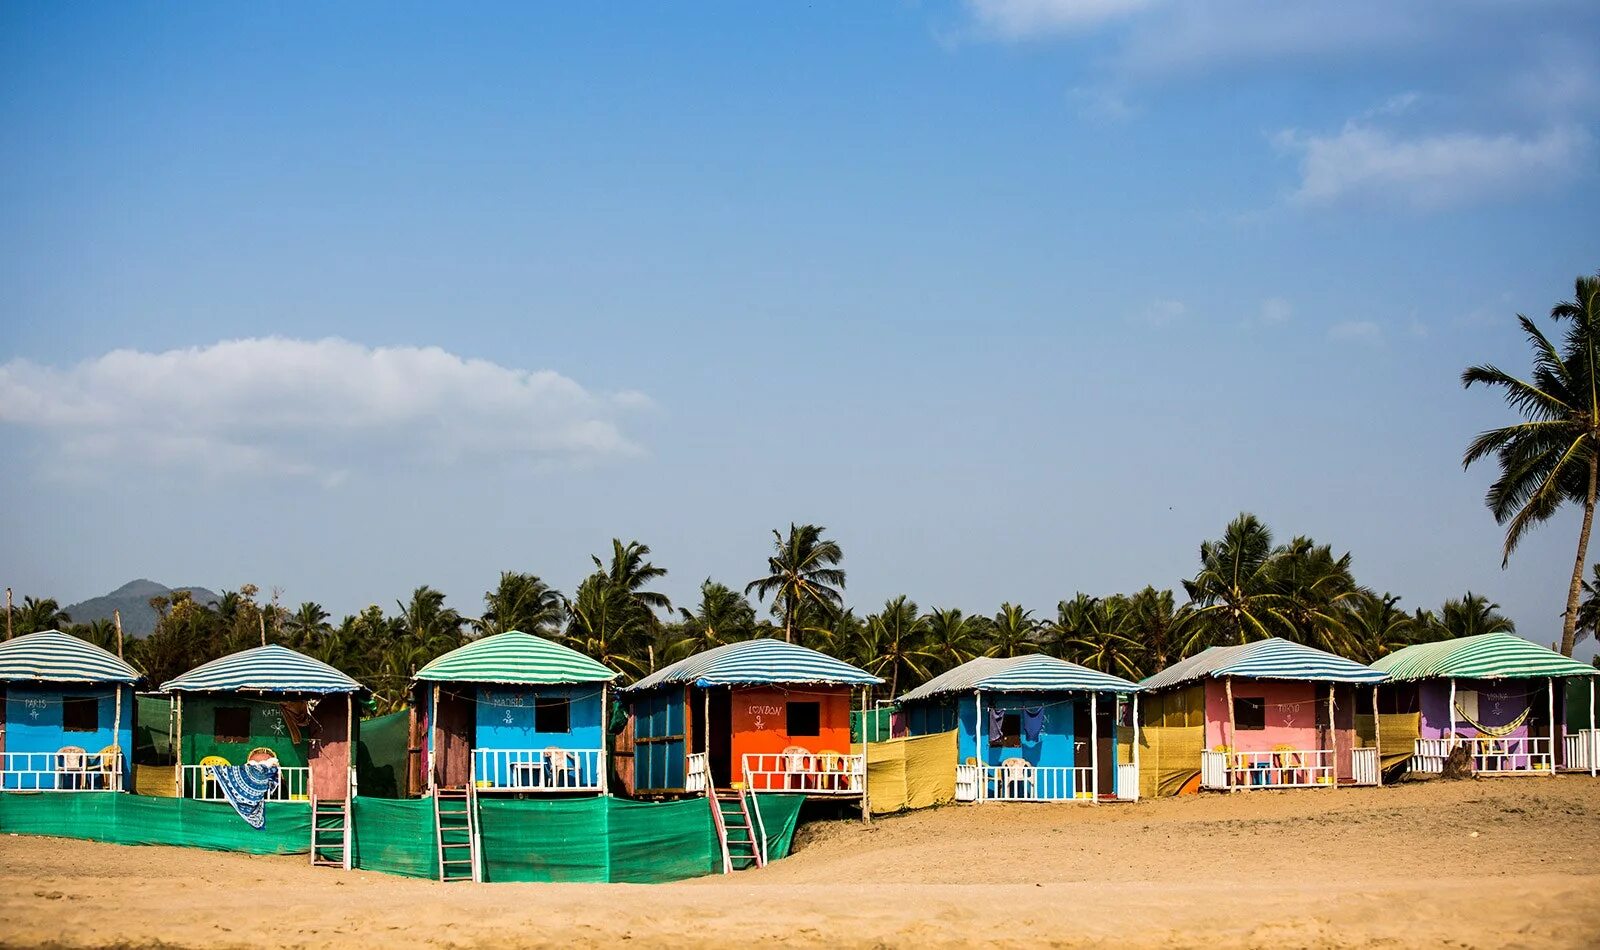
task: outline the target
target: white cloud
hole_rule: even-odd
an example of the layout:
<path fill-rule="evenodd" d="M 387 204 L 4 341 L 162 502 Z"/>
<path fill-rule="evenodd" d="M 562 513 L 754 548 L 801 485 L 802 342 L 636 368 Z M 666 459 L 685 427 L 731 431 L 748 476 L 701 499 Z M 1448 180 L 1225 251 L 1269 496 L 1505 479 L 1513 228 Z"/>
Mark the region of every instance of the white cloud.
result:
<path fill-rule="evenodd" d="M 1293 308 L 1289 301 L 1281 297 L 1273 297 L 1262 302 L 1259 315 L 1259 323 L 1267 326 L 1280 325 L 1287 322 L 1293 314 Z"/>
<path fill-rule="evenodd" d="M 334 484 L 354 465 L 389 466 L 494 459 L 543 463 L 582 463 L 640 452 L 619 428 L 619 418 L 650 403 L 639 393 L 595 394 L 556 372 L 513 369 L 485 360 L 464 358 L 435 347 L 368 347 L 338 339 L 304 340 L 260 337 L 155 353 L 120 349 L 63 369 L 17 358 L 0 366 L 0 422 L 40 430 L 66 466 L 141 464 L 195 470 L 211 475 L 248 473 L 315 477 Z"/>
<path fill-rule="evenodd" d="M 1118 89 L 1107 86 L 1092 85 L 1075 87 L 1068 91 L 1068 97 L 1077 107 L 1078 112 L 1083 118 L 1117 123 L 1126 121 L 1137 115 L 1139 111 Z"/>
<path fill-rule="evenodd" d="M 1158 299 L 1142 310 L 1130 316 L 1131 322 L 1157 327 L 1169 325 L 1183 318 L 1187 313 L 1187 306 L 1181 301 L 1166 299 Z"/>
<path fill-rule="evenodd" d="M 1590 149 L 1590 136 L 1579 127 L 1558 127 L 1530 137 L 1453 132 L 1404 137 L 1360 122 L 1349 122 L 1336 134 L 1318 135 L 1289 130 L 1275 137 L 1276 144 L 1301 158 L 1301 182 L 1293 197 L 1299 204 L 1318 205 L 1353 200 L 1398 201 L 1428 209 L 1492 199 L 1542 188 L 1576 173 Z"/>
<path fill-rule="evenodd" d="M 1021 40 L 1083 31 L 1132 14 L 1152 4 L 1156 0 L 968 0 L 968 6 L 983 32 L 1008 40 Z"/>
<path fill-rule="evenodd" d="M 1333 341 L 1373 345 L 1380 344 L 1383 340 L 1383 330 L 1377 323 L 1370 321 L 1346 321 L 1332 325 L 1328 331 L 1328 338 Z"/>

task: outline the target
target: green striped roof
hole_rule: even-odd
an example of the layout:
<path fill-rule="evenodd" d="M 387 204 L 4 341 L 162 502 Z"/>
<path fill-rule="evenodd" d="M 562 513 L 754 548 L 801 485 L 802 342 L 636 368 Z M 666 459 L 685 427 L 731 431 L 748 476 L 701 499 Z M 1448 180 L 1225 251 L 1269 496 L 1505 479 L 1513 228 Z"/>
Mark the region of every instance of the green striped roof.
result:
<path fill-rule="evenodd" d="M 1401 649 L 1373 663 L 1372 668 L 1387 672 L 1391 681 L 1405 681 L 1435 678 L 1498 679 L 1539 677 L 1596 676 L 1600 671 L 1510 633 L 1497 632 L 1450 640 L 1418 644 Z"/>
<path fill-rule="evenodd" d="M 519 631 L 510 631 L 476 640 L 440 656 L 422 668 L 415 676 L 415 680 L 512 684 L 551 684 L 603 682 L 616 678 L 619 674 L 577 651 L 543 638 Z"/>

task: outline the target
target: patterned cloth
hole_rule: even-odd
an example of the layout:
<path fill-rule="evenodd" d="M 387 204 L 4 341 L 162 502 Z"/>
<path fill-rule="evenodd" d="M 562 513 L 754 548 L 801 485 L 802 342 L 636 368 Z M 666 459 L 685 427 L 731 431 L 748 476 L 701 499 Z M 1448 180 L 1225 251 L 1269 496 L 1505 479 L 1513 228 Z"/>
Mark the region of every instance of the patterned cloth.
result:
<path fill-rule="evenodd" d="M 240 816 L 252 827 L 258 830 L 264 828 L 265 812 L 265 802 L 279 789 L 280 771 L 276 761 L 248 762 L 239 766 L 210 766 L 218 788 Z"/>

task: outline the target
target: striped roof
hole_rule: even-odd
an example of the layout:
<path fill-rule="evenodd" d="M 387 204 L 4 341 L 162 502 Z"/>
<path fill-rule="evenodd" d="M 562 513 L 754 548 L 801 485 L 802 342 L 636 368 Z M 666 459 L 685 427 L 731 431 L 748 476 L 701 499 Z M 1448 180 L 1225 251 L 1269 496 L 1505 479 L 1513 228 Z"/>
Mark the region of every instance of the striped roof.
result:
<path fill-rule="evenodd" d="M 111 653 L 78 637 L 54 629 L 21 635 L 0 643 L 0 681 L 27 681 L 93 683 L 134 683 L 142 677 L 132 667 Z"/>
<path fill-rule="evenodd" d="M 609 681 L 620 675 L 581 653 L 541 637 L 519 631 L 509 631 L 473 641 L 442 655 L 426 665 L 414 676 L 416 680 L 512 684 L 559 684 Z"/>
<path fill-rule="evenodd" d="M 770 638 L 759 638 L 724 645 L 700 653 L 658 670 L 625 689 L 634 691 L 672 684 L 689 684 L 701 686 L 772 684 L 874 685 L 884 683 L 882 679 L 854 666 L 806 647 Z"/>
<path fill-rule="evenodd" d="M 277 644 L 272 644 L 242 651 L 211 661 L 193 669 L 162 685 L 162 691 L 218 692 L 242 690 L 285 693 L 348 693 L 365 691 L 364 687 L 343 673 L 325 663 Z"/>
<path fill-rule="evenodd" d="M 945 672 L 901 696 L 902 701 L 926 699 L 941 694 L 982 690 L 1005 692 L 1038 692 L 1081 691 L 1131 693 L 1140 690 L 1139 686 L 1128 680 L 1043 654 L 1032 654 L 1011 658 L 979 657 Z"/>
<path fill-rule="evenodd" d="M 1207 678 L 1238 677 L 1242 678 L 1357 683 L 1373 683 L 1385 680 L 1384 673 L 1339 656 L 1305 645 L 1275 637 L 1238 646 L 1212 647 L 1151 676 L 1141 682 L 1145 690 L 1163 689 Z"/>
<path fill-rule="evenodd" d="M 1600 670 L 1569 658 L 1510 633 L 1496 632 L 1450 640 L 1417 644 L 1399 650 L 1373 663 L 1371 668 L 1387 673 L 1391 681 L 1408 681 L 1432 678 L 1500 679 L 1507 678 L 1587 676 L 1600 675 Z"/>

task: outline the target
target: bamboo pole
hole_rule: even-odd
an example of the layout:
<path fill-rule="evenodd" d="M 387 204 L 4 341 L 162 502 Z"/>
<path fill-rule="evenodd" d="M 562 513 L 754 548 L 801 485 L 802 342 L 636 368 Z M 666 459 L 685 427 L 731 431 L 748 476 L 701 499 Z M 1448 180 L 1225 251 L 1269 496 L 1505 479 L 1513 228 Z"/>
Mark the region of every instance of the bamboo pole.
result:
<path fill-rule="evenodd" d="M 265 647 L 267 644 L 265 624 L 265 614 L 258 612 L 258 623 L 260 631 L 261 646 Z"/>
<path fill-rule="evenodd" d="M 1142 740 L 1142 723 L 1140 717 L 1139 693 L 1135 692 L 1132 699 L 1133 707 L 1133 745 L 1131 758 L 1134 769 L 1134 798 L 1139 799 L 1140 795 L 1140 786 L 1142 782 L 1142 775 L 1140 763 L 1140 747 Z"/>
<path fill-rule="evenodd" d="M 1554 677 L 1547 677 L 1547 692 L 1550 739 L 1549 769 L 1548 774 L 1554 777 L 1557 752 L 1557 734 L 1555 714 L 1554 687 Z"/>
<path fill-rule="evenodd" d="M 1236 721 L 1232 683 L 1232 676 L 1224 677 L 1228 720 L 1228 735 L 1225 750 L 1234 750 L 1236 739 Z M 1224 778 L 1225 786 L 1230 792 L 1234 790 L 1234 784 L 1232 780 L 1232 772 L 1229 757 L 1235 753 L 1232 751 L 1224 751 Z"/>
<path fill-rule="evenodd" d="M 1091 803 L 1098 804 L 1099 799 L 1099 760 L 1098 737 L 1098 691 L 1090 691 L 1090 707 L 1091 771 Z"/>
<path fill-rule="evenodd" d="M 1596 761 L 1600 756 L 1600 732 L 1597 732 L 1595 702 L 1596 698 L 1595 677 L 1590 675 L 1589 683 L 1590 729 L 1588 755 L 1590 776 L 1594 778 L 1597 774 L 1597 768 L 1600 764 Z"/>
<path fill-rule="evenodd" d="M 870 687 L 863 687 L 862 694 L 862 756 L 863 764 L 862 787 L 862 819 L 865 824 L 870 824 L 871 820 L 870 801 L 870 767 L 868 762 L 870 737 L 869 730 L 875 723 L 869 722 L 870 700 Z"/>
<path fill-rule="evenodd" d="M 123 659 L 123 629 L 120 614 L 120 609 L 114 609 L 113 616 L 116 639 L 116 651 L 119 659 Z"/>
<path fill-rule="evenodd" d="M 1449 681 L 1448 706 L 1448 740 L 1447 747 L 1453 750 L 1456 746 L 1456 681 L 1453 676 Z"/>
<path fill-rule="evenodd" d="M 436 768 L 438 739 L 440 735 L 439 716 L 440 685 L 435 681 L 431 693 L 428 745 L 427 752 L 428 781 L 427 786 L 430 794 L 436 794 L 437 784 L 437 773 Z"/>
<path fill-rule="evenodd" d="M 172 750 L 175 762 L 175 775 L 176 797 L 183 798 L 182 713 L 182 693 L 177 693 L 174 700 L 175 712 L 175 734 L 172 744 Z"/>
<path fill-rule="evenodd" d="M 711 739 L 709 715 L 710 711 L 710 686 L 702 689 L 703 707 L 702 727 L 706 733 L 705 750 L 705 793 L 708 798 L 714 797 L 712 793 L 714 786 L 710 753 L 710 743 Z M 730 737 L 730 772 L 729 785 L 738 780 L 742 788 L 744 777 L 741 769 L 736 772 L 734 768 L 732 746 Z M 686 715 L 685 727 L 687 733 L 689 724 L 687 713 L 687 705 L 689 701 L 688 686 L 685 690 Z M 685 768 L 687 769 L 688 757 L 692 752 L 692 744 L 686 741 L 686 753 Z M 732 696 L 730 687 L 730 731 L 731 729 L 731 702 Z M 713 804 L 713 808 L 721 807 Z"/>
<path fill-rule="evenodd" d="M 608 683 L 602 681 L 601 688 L 601 743 L 599 767 L 600 789 L 602 797 L 609 795 L 609 774 L 611 762 L 609 751 L 611 736 L 609 725 L 610 715 L 608 696 Z"/>
<path fill-rule="evenodd" d="M 9 640 L 12 636 L 12 588 L 6 587 L 6 639 Z"/>
<path fill-rule="evenodd" d="M 1381 787 L 1383 783 L 1382 766 L 1381 735 L 1381 721 L 1379 711 L 1379 686 L 1375 683 L 1372 689 L 1372 707 L 1374 722 L 1374 739 L 1377 785 Z"/>
<path fill-rule="evenodd" d="M 1329 749 L 1328 770 L 1329 784 L 1330 788 L 1337 788 L 1337 728 L 1335 718 L 1335 697 L 1337 684 L 1329 682 L 1328 709 L 1329 733 L 1328 731 L 1329 745 L 1333 748 Z"/>
<path fill-rule="evenodd" d="M 987 730 L 983 717 L 981 689 L 975 691 L 975 757 L 977 761 L 976 776 L 977 783 L 975 801 L 980 802 L 984 800 L 987 785 L 985 767 L 986 758 L 983 746 L 987 736 Z"/>
<path fill-rule="evenodd" d="M 115 706 L 113 732 L 111 745 L 119 749 L 118 758 L 121 759 L 124 751 L 121 745 L 120 730 L 122 714 L 122 684 L 118 683 L 115 687 Z M 121 760 L 115 763 L 118 784 L 120 784 L 123 777 L 123 764 Z M 106 765 L 102 760 L 102 769 Z"/>

